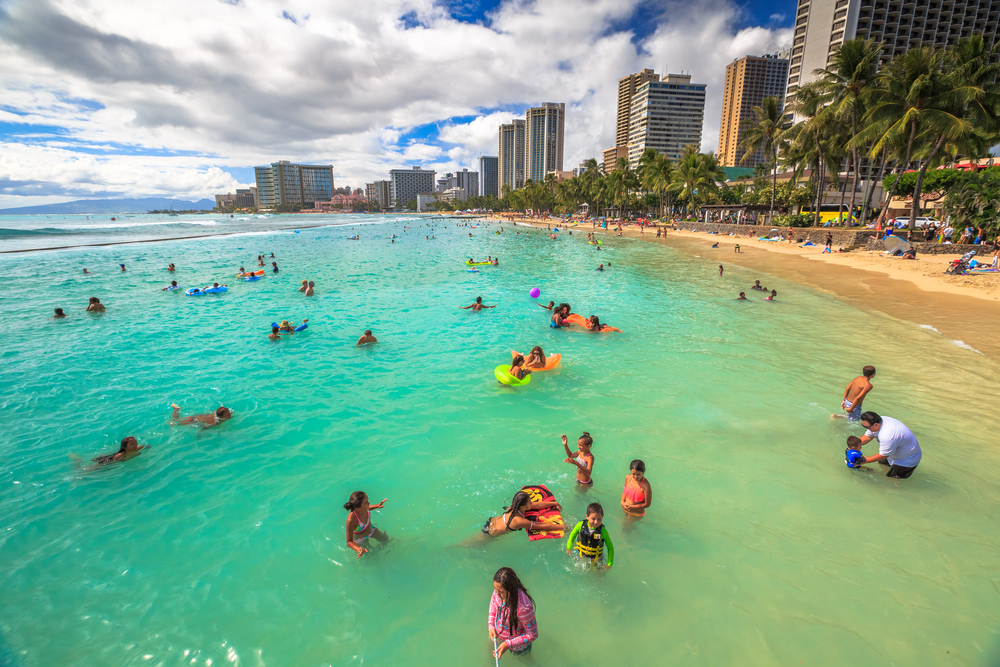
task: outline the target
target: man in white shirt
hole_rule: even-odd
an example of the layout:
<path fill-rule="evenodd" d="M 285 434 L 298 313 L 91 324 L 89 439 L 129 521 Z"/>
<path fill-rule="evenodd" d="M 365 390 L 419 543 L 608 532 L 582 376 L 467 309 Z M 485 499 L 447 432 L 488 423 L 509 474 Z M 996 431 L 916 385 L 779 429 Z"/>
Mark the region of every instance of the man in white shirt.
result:
<path fill-rule="evenodd" d="M 879 454 L 858 461 L 859 464 L 886 461 L 889 466 L 888 477 L 903 479 L 909 478 L 921 460 L 922 453 L 917 439 L 910 429 L 901 422 L 891 417 L 883 417 L 871 411 L 862 413 L 860 422 L 867 430 L 861 441 L 862 446 L 877 438 L 879 442 Z"/>

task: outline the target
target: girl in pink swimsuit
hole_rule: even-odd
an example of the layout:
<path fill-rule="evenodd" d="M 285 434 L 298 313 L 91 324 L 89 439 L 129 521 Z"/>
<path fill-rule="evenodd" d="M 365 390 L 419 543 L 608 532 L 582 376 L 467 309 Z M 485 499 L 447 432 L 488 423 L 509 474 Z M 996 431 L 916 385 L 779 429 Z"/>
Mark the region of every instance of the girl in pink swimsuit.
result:
<path fill-rule="evenodd" d="M 371 514 L 371 510 L 383 508 L 387 499 L 376 505 L 370 505 L 367 493 L 360 491 L 355 491 L 350 497 L 348 502 L 344 504 L 344 509 L 349 512 L 346 524 L 346 541 L 349 548 L 357 553 L 357 559 L 369 550 L 363 546 L 368 537 L 373 537 L 383 543 L 388 541 L 388 536 L 373 525 Z"/>
<path fill-rule="evenodd" d="M 523 655 L 530 652 L 533 641 L 539 637 L 535 616 L 533 600 L 513 570 L 507 567 L 501 567 L 494 576 L 494 591 L 491 598 L 488 617 L 488 628 L 489 636 L 497 646 L 494 654 L 497 660 L 508 650 L 515 655 Z"/>
<path fill-rule="evenodd" d="M 621 502 L 622 509 L 630 516 L 643 516 L 646 510 L 651 504 L 652 496 L 651 487 L 644 475 L 645 471 L 644 461 L 636 459 L 630 463 L 630 473 L 625 479 Z"/>

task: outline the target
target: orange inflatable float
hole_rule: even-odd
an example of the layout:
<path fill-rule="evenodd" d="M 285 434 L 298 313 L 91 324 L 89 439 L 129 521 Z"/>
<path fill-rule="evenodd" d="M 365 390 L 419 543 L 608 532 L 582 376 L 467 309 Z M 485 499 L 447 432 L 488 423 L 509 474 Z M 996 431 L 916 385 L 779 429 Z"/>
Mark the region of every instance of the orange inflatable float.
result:
<path fill-rule="evenodd" d="M 557 367 L 561 360 L 561 353 L 546 355 L 546 363 L 543 367 L 525 366 L 528 370 L 535 371 L 544 371 L 551 370 Z M 524 357 L 527 361 L 527 356 L 516 351 L 512 351 L 512 357 L 520 355 Z"/>
<path fill-rule="evenodd" d="M 591 330 L 590 323 L 587 319 L 577 314 L 573 313 L 564 318 L 564 321 L 583 327 L 588 330 Z M 606 325 L 602 325 L 602 329 L 598 332 L 623 332 L 620 329 Z"/>

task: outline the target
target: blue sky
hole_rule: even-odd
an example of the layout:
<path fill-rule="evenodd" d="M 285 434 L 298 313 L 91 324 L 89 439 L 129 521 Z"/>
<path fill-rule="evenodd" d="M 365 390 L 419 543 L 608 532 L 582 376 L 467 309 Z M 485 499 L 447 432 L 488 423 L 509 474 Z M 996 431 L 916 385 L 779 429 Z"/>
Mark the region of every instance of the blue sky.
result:
<path fill-rule="evenodd" d="M 93 196 L 150 194 L 195 199 L 252 183 L 252 166 L 281 159 L 334 165 L 336 184 L 359 187 L 398 166 L 420 165 L 442 171 L 474 166 L 478 154 L 496 154 L 496 127 L 542 101 L 567 104 L 566 169 L 612 144 L 617 79 L 644 67 L 689 71 L 709 88 L 701 148 L 715 149 L 725 64 L 748 53 L 772 52 L 788 44 L 795 2 L 657 0 L 506 0 L 387 0 L 363 7 L 352 0 L 241 0 L 237 1 L 152 0 L 139 6 L 129 0 L 88 0 L 70 12 L 54 0 L 2 0 L 0 10 L 0 154 L 0 208 Z"/>

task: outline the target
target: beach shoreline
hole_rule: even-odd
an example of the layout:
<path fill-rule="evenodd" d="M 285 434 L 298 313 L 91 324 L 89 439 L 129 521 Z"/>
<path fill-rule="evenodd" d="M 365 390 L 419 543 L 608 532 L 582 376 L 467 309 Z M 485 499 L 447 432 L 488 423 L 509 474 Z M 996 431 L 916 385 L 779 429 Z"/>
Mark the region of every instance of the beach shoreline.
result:
<path fill-rule="evenodd" d="M 802 247 L 784 242 L 767 242 L 751 238 L 672 230 L 664 237 L 656 238 L 654 229 L 642 234 L 635 227 L 625 227 L 621 236 L 667 245 L 690 255 L 758 271 L 830 294 L 840 301 L 869 312 L 878 312 L 934 330 L 954 341 L 956 345 L 969 347 L 992 359 L 1000 359 L 1000 341 L 996 340 L 993 323 L 1000 315 L 1000 274 L 969 276 L 945 276 L 944 269 L 957 255 L 926 255 L 916 260 L 904 260 L 870 252 L 823 253 L 823 246 Z M 512 219 L 490 218 L 493 222 L 514 223 L 543 229 L 564 225 L 563 221 L 518 218 Z M 572 230 L 618 238 L 610 229 L 590 228 L 580 223 Z M 740 244 L 740 253 L 735 252 L 735 244 Z M 710 248 L 716 242 L 719 248 Z"/>

